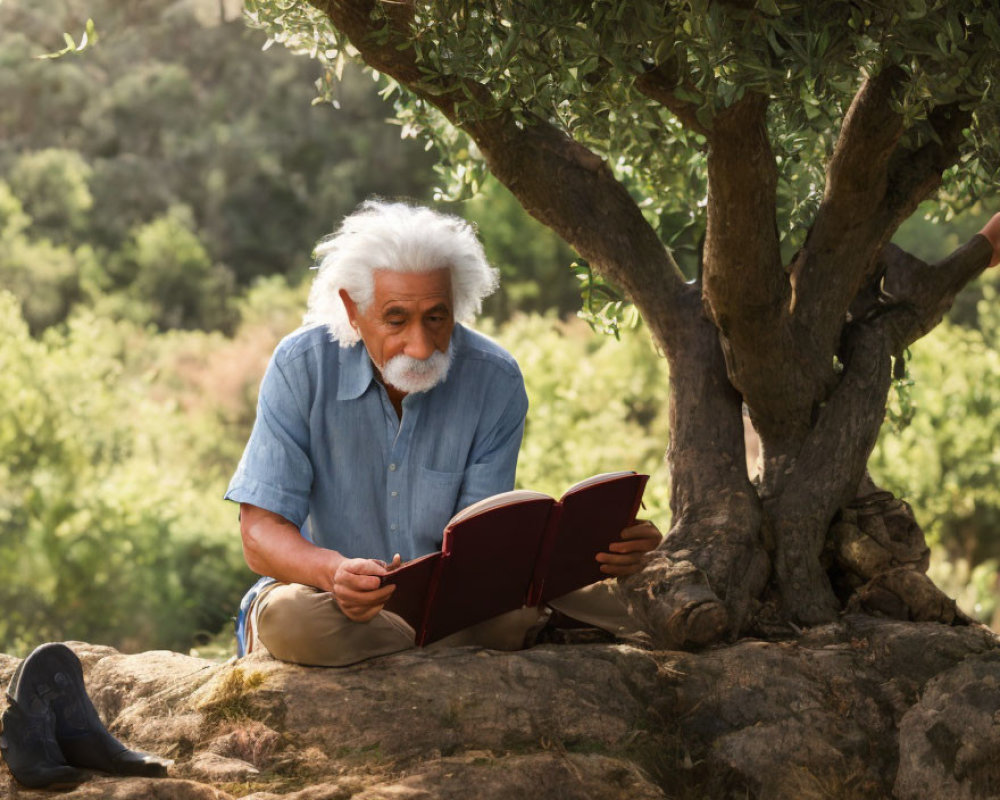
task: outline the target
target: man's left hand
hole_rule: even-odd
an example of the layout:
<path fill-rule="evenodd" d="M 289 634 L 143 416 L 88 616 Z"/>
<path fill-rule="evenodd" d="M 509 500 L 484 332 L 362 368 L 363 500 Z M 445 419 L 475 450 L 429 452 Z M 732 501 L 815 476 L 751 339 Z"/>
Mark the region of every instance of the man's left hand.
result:
<path fill-rule="evenodd" d="M 600 570 L 611 577 L 629 577 L 642 569 L 644 555 L 657 547 L 662 542 L 662 534 L 652 522 L 642 520 L 634 523 L 622 531 L 620 540 L 609 544 L 609 552 L 599 553 L 595 558 L 601 565 Z"/>

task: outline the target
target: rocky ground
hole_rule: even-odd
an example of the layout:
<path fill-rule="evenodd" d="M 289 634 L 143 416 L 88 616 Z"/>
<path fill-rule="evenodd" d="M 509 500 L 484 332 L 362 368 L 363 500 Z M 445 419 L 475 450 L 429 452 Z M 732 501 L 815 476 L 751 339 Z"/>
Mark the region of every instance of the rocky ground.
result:
<path fill-rule="evenodd" d="M 786 642 L 743 641 L 697 653 L 650 650 L 628 644 L 544 645 L 516 653 L 466 649 L 405 653 L 346 669 L 303 668 L 256 657 L 222 664 L 169 652 L 123 655 L 107 647 L 70 643 L 83 662 L 89 692 L 108 726 L 127 744 L 175 759 L 168 779 L 124 779 L 98 775 L 61 796 L 69 800 L 229 800 L 309 800 L 577 798 L 721 798 L 893 798 L 920 800 L 1000 797 L 1000 641 L 985 628 L 882 621 L 858 615 Z M 23 789 L 1 768 L 0 796 L 33 800 L 53 794 Z M 5 687 L 19 660 L 0 654 L 0 679 Z"/>

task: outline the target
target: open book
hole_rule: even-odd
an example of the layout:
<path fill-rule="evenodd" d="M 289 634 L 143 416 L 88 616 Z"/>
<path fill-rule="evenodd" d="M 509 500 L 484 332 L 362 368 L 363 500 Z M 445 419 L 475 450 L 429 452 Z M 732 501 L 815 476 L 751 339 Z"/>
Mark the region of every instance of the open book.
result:
<path fill-rule="evenodd" d="M 385 607 L 405 619 L 414 629 L 419 647 L 479 622 L 525 606 L 534 606 L 608 577 L 594 557 L 619 538 L 621 531 L 634 521 L 648 476 L 629 471 L 596 475 L 572 486 L 558 501 L 540 492 L 517 490 L 489 497 L 456 513 L 444 530 L 442 550 L 410 561 L 383 577 L 382 584 L 397 586 Z"/>

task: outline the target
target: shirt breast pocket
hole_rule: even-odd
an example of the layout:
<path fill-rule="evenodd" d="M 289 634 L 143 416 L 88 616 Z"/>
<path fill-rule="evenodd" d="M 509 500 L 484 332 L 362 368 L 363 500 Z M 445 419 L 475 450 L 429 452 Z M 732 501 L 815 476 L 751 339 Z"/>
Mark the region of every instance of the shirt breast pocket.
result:
<path fill-rule="evenodd" d="M 443 529 L 455 512 L 455 506 L 460 493 L 464 476 L 464 472 L 444 472 L 422 468 L 418 468 L 412 494 L 413 512 L 413 530 L 417 537 L 429 552 L 440 548 Z"/>

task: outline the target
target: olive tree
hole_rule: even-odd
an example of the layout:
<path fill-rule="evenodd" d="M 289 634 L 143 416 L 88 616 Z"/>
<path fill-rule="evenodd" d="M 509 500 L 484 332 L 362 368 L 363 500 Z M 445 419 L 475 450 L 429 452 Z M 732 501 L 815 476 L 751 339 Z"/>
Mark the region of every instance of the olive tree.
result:
<path fill-rule="evenodd" d="M 738 633 L 828 622 L 846 607 L 878 610 L 912 618 L 954 621 L 962 615 L 925 577 L 928 548 L 908 506 L 877 488 L 865 469 L 884 416 L 893 375 L 903 369 L 905 349 L 937 324 L 961 288 L 997 259 L 1000 217 L 953 254 L 932 265 L 890 243 L 895 230 L 927 199 L 951 208 L 990 198 L 1000 170 L 1000 21 L 991 0 L 825 0 L 819 3 L 778 0 L 490 0 L 252 0 L 249 15 L 277 40 L 326 61 L 330 83 L 347 58 L 363 60 L 393 97 L 403 130 L 437 143 L 455 182 L 474 188 L 486 169 L 505 185 L 529 213 L 553 229 L 583 257 L 597 282 L 617 286 L 640 313 L 668 362 L 673 526 L 643 572 L 622 588 L 659 643 L 683 647 Z M 760 441 L 756 468 L 746 469 L 747 416 Z"/>

